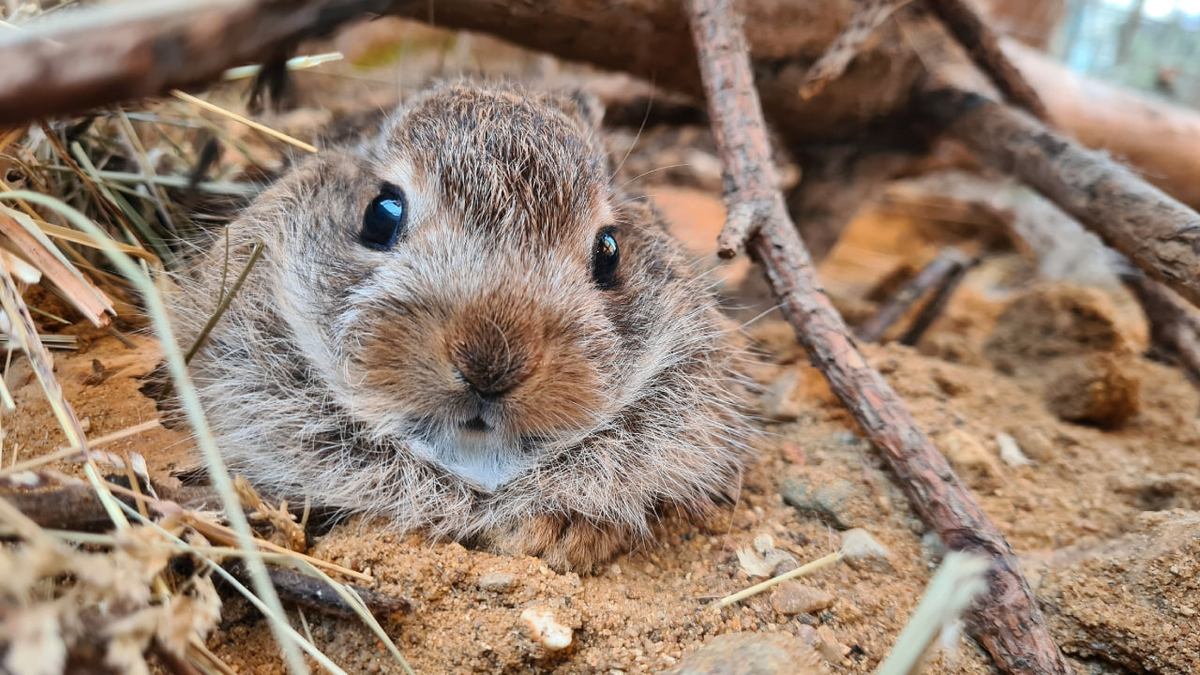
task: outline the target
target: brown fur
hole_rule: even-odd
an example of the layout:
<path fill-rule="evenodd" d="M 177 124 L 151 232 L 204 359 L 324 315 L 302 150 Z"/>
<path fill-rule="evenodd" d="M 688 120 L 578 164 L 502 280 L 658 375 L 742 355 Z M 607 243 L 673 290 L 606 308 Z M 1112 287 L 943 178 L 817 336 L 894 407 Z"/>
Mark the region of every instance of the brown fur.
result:
<path fill-rule="evenodd" d="M 271 493 L 384 516 L 402 529 L 419 529 L 513 554 L 539 555 L 555 568 L 586 570 L 648 535 L 655 510 L 670 505 L 695 513 L 732 494 L 748 459 L 748 425 L 739 410 L 744 388 L 730 366 L 736 355 L 711 295 L 649 204 L 615 190 L 590 104 L 583 99 L 495 86 L 447 85 L 421 95 L 384 123 L 378 135 L 351 147 L 324 150 L 269 189 L 229 229 L 231 278 L 256 240 L 266 243 L 265 255 L 191 367 L 230 467 Z M 226 248 L 218 243 L 181 282 L 173 301 L 174 321 L 186 344 L 218 302 Z M 391 251 L 372 251 L 357 242 L 364 210 L 385 182 L 401 185 L 409 199 L 409 229 Z M 598 288 L 591 274 L 592 245 L 601 227 L 614 227 L 621 257 L 614 287 Z M 481 402 L 466 383 L 483 381 L 505 393 Z M 463 431 L 483 420 L 486 432 Z"/>

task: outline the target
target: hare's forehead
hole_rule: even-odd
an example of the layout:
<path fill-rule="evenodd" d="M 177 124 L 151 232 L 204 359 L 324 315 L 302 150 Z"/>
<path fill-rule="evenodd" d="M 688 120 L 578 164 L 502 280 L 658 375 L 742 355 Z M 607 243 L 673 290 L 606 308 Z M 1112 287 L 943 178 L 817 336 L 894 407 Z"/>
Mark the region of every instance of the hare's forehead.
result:
<path fill-rule="evenodd" d="M 604 159 L 584 130 L 552 111 L 516 106 L 506 115 L 482 115 L 477 111 L 466 111 L 435 118 L 419 110 L 406 116 L 392 134 L 382 158 L 381 174 L 414 194 L 414 205 L 443 209 L 460 217 L 467 226 L 490 228 L 502 221 L 506 226 L 531 230 L 525 233 L 539 239 L 561 237 L 564 228 L 587 227 L 606 218 L 609 208 L 609 183 Z"/>

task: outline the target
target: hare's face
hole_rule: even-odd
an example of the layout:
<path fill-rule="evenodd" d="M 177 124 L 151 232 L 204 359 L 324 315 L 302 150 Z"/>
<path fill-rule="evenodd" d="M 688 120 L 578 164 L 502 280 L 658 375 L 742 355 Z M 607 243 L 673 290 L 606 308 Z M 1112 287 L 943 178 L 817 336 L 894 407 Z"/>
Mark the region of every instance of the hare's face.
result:
<path fill-rule="evenodd" d="M 287 192 L 297 196 L 281 248 L 298 254 L 276 262 L 284 268 L 281 302 L 293 302 L 301 324 L 292 328 L 338 399 L 374 436 L 407 438 L 416 452 L 482 488 L 493 491 L 557 450 L 618 424 L 619 413 L 641 395 L 640 388 L 670 357 L 670 346 L 698 308 L 681 305 L 676 254 L 660 232 L 644 204 L 614 204 L 604 152 L 566 100 L 529 98 L 509 92 L 439 89 L 387 126 L 376 144 L 357 155 L 330 155 L 319 168 L 300 174 Z"/>

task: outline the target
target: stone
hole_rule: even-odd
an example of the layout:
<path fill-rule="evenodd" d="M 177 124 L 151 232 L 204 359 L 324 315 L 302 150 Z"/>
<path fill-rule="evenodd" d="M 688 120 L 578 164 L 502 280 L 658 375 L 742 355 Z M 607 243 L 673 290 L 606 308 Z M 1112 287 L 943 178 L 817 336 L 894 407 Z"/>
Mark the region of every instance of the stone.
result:
<path fill-rule="evenodd" d="M 1140 410 L 1140 381 L 1129 365 L 1129 357 L 1120 358 L 1110 354 L 1097 353 L 1091 355 L 1060 360 L 1054 367 L 1056 374 L 1048 384 L 1044 398 L 1047 409 L 1064 421 L 1090 424 L 1107 429 L 1119 428 Z"/>
<path fill-rule="evenodd" d="M 523 610 L 520 616 L 533 639 L 549 651 L 559 651 L 570 646 L 573 639 L 573 630 L 559 622 L 550 608 L 535 606 Z"/>
<path fill-rule="evenodd" d="M 515 577 L 512 573 L 500 572 L 489 572 L 480 576 L 478 583 L 478 587 L 482 590 L 493 592 L 505 592 L 510 590 L 513 586 L 515 582 Z"/>
<path fill-rule="evenodd" d="M 766 387 L 761 400 L 761 410 L 763 415 L 769 419 L 780 422 L 788 422 L 795 421 L 804 410 L 799 395 L 799 372 L 794 368 L 788 368 Z"/>
<path fill-rule="evenodd" d="M 1026 466 L 1032 464 L 1032 461 L 1023 453 L 1022 449 L 1014 437 L 1005 433 L 1001 432 L 996 434 L 996 441 L 998 445 L 1000 457 L 1003 462 L 1009 466 L 1013 467 Z"/>
<path fill-rule="evenodd" d="M 818 647 L 823 658 L 828 662 L 832 664 L 840 664 L 843 658 L 851 652 L 850 648 L 843 645 L 839 642 L 832 630 L 827 626 L 821 626 L 816 629 L 817 636 L 820 643 Z"/>
<path fill-rule="evenodd" d="M 954 429 L 936 443 L 938 447 L 950 462 L 958 474 L 971 473 L 982 479 L 998 479 L 1004 474 L 999 462 L 978 438 L 963 429 Z"/>
<path fill-rule="evenodd" d="M 877 541 L 865 530 L 857 528 L 848 530 L 842 534 L 842 548 L 843 560 L 856 569 L 879 571 L 889 571 L 893 569 L 890 560 L 891 554 L 889 550 Z"/>
<path fill-rule="evenodd" d="M 781 584 L 776 588 L 771 598 L 771 604 L 774 610 L 784 615 L 813 614 L 832 607 L 836 599 L 834 595 L 824 591 L 796 581 L 789 581 Z"/>
<path fill-rule="evenodd" d="M 850 512 L 851 503 L 860 493 L 859 487 L 847 480 L 826 472 L 813 470 L 801 476 L 784 480 L 780 491 L 784 501 L 806 515 L 813 515 L 832 524 L 840 529 L 846 529 L 853 526 L 853 518 Z"/>
<path fill-rule="evenodd" d="M 785 633 L 766 634 L 744 632 L 718 636 L 712 639 L 699 650 L 688 656 L 663 675 L 824 675 L 818 650 L 803 640 Z"/>

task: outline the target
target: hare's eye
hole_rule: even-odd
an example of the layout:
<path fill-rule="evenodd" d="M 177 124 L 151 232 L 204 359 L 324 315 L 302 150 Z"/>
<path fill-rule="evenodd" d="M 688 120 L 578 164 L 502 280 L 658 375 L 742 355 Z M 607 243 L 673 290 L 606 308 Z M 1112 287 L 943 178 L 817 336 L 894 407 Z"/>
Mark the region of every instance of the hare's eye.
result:
<path fill-rule="evenodd" d="M 359 237 L 362 244 L 368 248 L 383 251 L 391 249 L 405 230 L 407 221 L 407 204 L 403 191 L 396 186 L 384 183 L 379 193 L 370 203 L 365 211 Z"/>
<path fill-rule="evenodd" d="M 616 229 L 612 227 L 604 227 L 597 235 L 593 247 L 592 272 L 594 282 L 602 289 L 608 289 L 614 287 L 616 274 L 620 258 L 619 251 L 615 235 Z"/>

